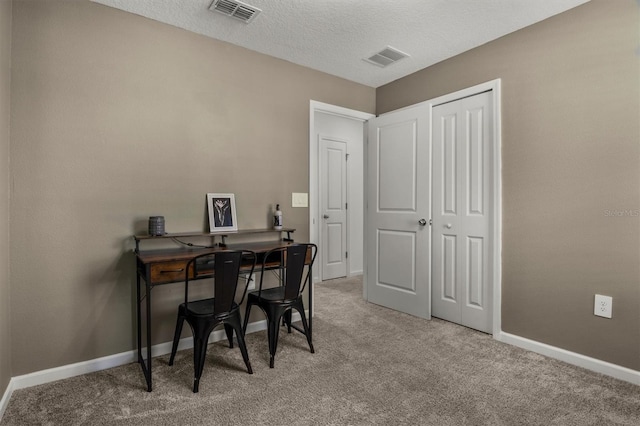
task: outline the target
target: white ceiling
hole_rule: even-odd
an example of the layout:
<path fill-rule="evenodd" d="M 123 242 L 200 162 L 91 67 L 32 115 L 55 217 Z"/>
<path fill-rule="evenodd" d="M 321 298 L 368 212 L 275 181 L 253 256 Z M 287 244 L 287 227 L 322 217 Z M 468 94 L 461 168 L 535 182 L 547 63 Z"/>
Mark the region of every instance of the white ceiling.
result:
<path fill-rule="evenodd" d="M 263 10 L 248 24 L 209 10 L 212 0 L 91 0 L 96 2 L 237 45 L 375 88 L 515 31 L 582 4 L 591 0 L 243 0 L 243 2 Z M 383 68 L 363 61 L 388 46 L 395 48 L 411 56 Z"/>

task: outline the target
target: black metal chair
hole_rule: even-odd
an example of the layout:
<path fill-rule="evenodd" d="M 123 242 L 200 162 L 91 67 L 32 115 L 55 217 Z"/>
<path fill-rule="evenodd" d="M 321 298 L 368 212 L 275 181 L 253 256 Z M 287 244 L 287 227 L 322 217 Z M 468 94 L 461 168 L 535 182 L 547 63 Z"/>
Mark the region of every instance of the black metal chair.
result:
<path fill-rule="evenodd" d="M 289 332 L 293 328 L 305 335 L 310 348 L 311 354 L 315 352 L 303 305 L 302 293 L 312 276 L 312 268 L 317 252 L 317 245 L 308 243 L 296 244 L 271 250 L 264 255 L 259 286 L 258 290 L 248 293 L 243 329 L 246 332 L 250 311 L 253 305 L 260 307 L 267 317 L 269 350 L 270 354 L 270 368 L 274 368 L 274 360 L 277 347 L 280 321 L 284 320 Z M 281 285 L 273 288 L 263 289 L 263 280 L 268 270 L 280 270 Z M 303 330 L 291 324 L 292 309 L 297 310 L 301 317 Z"/>
<path fill-rule="evenodd" d="M 192 330 L 194 342 L 194 378 L 193 393 L 198 392 L 200 379 L 203 371 L 209 337 L 214 328 L 223 323 L 229 343 L 229 347 L 233 349 L 233 334 L 235 330 L 240 349 L 249 374 L 253 374 L 245 343 L 239 308 L 246 294 L 249 279 L 242 290 L 240 300 L 236 302 L 240 269 L 244 266 L 250 278 L 255 268 L 256 262 L 255 252 L 244 250 L 233 251 L 229 250 L 199 255 L 193 258 L 187 263 L 185 271 L 185 302 L 179 305 L 177 321 L 169 365 L 173 364 L 184 321 L 188 322 Z M 189 285 L 191 281 L 205 278 L 213 278 L 214 297 L 195 301 L 189 301 Z"/>

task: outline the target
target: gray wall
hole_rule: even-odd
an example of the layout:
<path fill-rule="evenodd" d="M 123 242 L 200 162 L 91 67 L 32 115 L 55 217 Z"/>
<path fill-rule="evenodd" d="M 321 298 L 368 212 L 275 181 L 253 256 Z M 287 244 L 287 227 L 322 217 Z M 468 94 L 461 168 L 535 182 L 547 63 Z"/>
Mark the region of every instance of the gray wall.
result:
<path fill-rule="evenodd" d="M 206 230 L 205 196 L 206 192 L 235 192 L 240 228 L 263 228 L 270 225 L 270 206 L 280 201 L 288 226 L 297 228 L 295 236 L 299 241 L 308 239 L 308 209 L 290 208 L 291 192 L 308 192 L 309 99 L 369 112 L 374 112 L 376 90 L 88 1 L 27 1 L 13 2 L 12 157 L 11 252 L 13 376 L 131 350 L 135 347 L 133 233 L 146 232 L 148 215 L 165 215 L 167 232 Z M 177 303 L 183 290 L 181 285 L 154 289 L 157 325 L 156 342 L 171 341 Z"/>
<path fill-rule="evenodd" d="M 497 78 L 502 78 L 503 240 L 502 321 L 504 331 L 640 371 L 640 138 L 640 77 L 638 43 L 639 3 L 629 0 L 595 0 L 377 89 L 377 112 L 382 113 Z M 593 298 L 596 293 L 613 296 L 613 319 L 604 319 L 593 316 Z"/>
<path fill-rule="evenodd" d="M 9 128 L 10 115 L 11 39 L 11 26 L 12 2 L 0 1 L 0 399 L 4 392 L 12 376 L 11 371 L 10 302 L 9 269 L 9 237 L 8 233 L 9 217 L 9 147 L 10 135 Z"/>

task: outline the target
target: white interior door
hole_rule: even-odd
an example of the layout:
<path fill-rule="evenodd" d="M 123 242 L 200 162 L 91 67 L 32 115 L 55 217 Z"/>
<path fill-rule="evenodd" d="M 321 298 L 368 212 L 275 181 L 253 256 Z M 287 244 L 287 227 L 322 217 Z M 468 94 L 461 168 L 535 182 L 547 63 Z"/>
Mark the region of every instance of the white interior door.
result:
<path fill-rule="evenodd" d="M 487 92 L 433 107 L 433 214 L 432 315 L 450 321 L 485 332 L 492 332 L 492 287 L 489 275 L 492 263 L 492 252 L 490 226 L 492 219 L 491 167 L 493 128 L 491 93 Z"/>
<path fill-rule="evenodd" d="M 322 185 L 320 181 L 320 141 L 322 136 L 346 142 L 349 156 L 347 171 L 347 246 L 348 250 L 347 277 L 364 274 L 364 198 L 365 177 L 364 166 L 366 137 L 365 132 L 365 122 L 375 115 L 368 113 L 310 100 L 309 132 L 309 239 L 320 247 L 322 243 L 322 221 L 321 202 Z M 322 251 L 320 249 L 313 268 L 313 280 L 318 282 L 325 278 L 322 275 Z"/>
<path fill-rule="evenodd" d="M 345 277 L 347 272 L 347 142 L 320 136 L 320 161 L 321 199 L 320 203 L 321 223 L 322 276 L 324 280 Z"/>
<path fill-rule="evenodd" d="M 430 318 L 429 266 L 430 262 L 430 229 L 428 225 L 431 195 L 430 191 L 429 114 L 428 106 L 417 106 L 388 114 L 369 120 L 369 134 L 367 168 L 366 244 L 365 249 L 367 261 L 365 283 L 367 290 L 367 299 L 371 302 L 424 318 Z"/>

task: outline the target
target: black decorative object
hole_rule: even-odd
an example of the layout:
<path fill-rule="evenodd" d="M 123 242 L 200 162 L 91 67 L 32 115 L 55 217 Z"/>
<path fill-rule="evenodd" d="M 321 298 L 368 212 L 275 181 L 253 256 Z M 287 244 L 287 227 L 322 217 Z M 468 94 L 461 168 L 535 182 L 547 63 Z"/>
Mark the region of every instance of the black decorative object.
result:
<path fill-rule="evenodd" d="M 150 216 L 149 219 L 149 224 L 148 229 L 149 235 L 154 236 L 160 236 L 165 234 L 165 221 L 164 216 Z"/>

